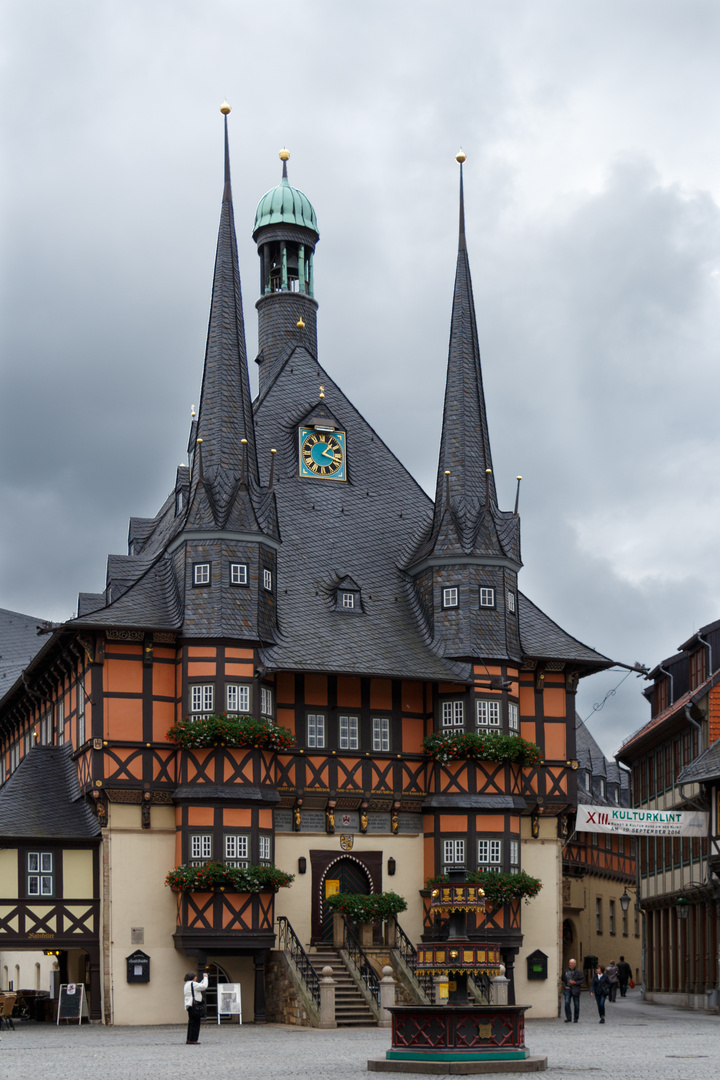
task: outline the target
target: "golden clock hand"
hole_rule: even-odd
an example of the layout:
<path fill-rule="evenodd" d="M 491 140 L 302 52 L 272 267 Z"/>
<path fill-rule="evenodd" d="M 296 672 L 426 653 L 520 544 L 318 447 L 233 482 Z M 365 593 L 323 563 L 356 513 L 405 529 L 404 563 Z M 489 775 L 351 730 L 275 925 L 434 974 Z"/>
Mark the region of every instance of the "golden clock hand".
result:
<path fill-rule="evenodd" d="M 334 458 L 334 452 L 332 448 L 329 444 L 325 444 L 325 449 L 321 452 L 321 456 L 327 457 Z"/>

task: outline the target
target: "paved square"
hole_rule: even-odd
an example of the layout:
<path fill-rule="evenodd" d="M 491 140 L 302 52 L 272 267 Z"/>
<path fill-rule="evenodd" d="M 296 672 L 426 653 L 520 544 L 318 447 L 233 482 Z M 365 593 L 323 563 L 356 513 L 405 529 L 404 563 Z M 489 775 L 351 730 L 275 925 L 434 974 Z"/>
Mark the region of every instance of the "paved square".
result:
<path fill-rule="evenodd" d="M 46 1076 L 56 1080 L 200 1080 L 235 1080 L 243 1077 L 274 1080 L 295 1076 L 315 1080 L 367 1080 L 366 1059 L 383 1056 L 390 1043 L 389 1031 L 372 1028 L 329 1031 L 273 1025 L 257 1026 L 203 1025 L 200 1047 L 184 1046 L 185 1025 L 153 1027 L 56 1026 L 18 1023 L 14 1032 L 3 1031 L 0 1046 L 0 1076 L 5 1080 L 35 1080 Z M 580 1023 L 566 1025 L 562 1019 L 527 1021 L 527 1045 L 533 1054 L 548 1056 L 548 1072 L 536 1075 L 561 1080 L 604 1074 L 615 1080 L 716 1080 L 720 1074 L 720 1016 L 643 1003 L 637 990 L 607 1008 L 607 1024 L 599 1025 L 594 1003 L 586 994 L 582 994 Z"/>

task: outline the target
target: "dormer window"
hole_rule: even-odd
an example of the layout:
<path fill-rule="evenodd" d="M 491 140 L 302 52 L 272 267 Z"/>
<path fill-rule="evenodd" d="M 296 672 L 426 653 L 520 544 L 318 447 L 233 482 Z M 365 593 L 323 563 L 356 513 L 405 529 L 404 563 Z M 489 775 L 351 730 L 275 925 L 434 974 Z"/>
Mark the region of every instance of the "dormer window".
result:
<path fill-rule="evenodd" d="M 193 566 L 193 585 L 197 587 L 202 586 L 209 586 L 211 582 L 211 565 L 208 561 L 201 563 L 195 563 Z"/>
<path fill-rule="evenodd" d="M 336 610 L 346 613 L 362 614 L 361 592 L 359 586 L 351 577 L 347 576 L 336 585 L 335 600 L 335 604 Z"/>
<path fill-rule="evenodd" d="M 599 793 L 601 797 L 606 797 L 606 782 L 604 778 L 599 778 Z"/>
<path fill-rule="evenodd" d="M 459 604 L 459 591 L 457 587 L 448 587 L 442 589 L 442 605 L 444 609 L 451 608 L 457 608 Z"/>
<path fill-rule="evenodd" d="M 479 592 L 479 603 L 481 608 L 495 608 L 495 592 L 494 588 L 486 587 L 480 587 Z"/>
<path fill-rule="evenodd" d="M 266 591 L 272 592 L 273 588 L 272 571 L 266 568 L 263 571 L 263 586 Z"/>

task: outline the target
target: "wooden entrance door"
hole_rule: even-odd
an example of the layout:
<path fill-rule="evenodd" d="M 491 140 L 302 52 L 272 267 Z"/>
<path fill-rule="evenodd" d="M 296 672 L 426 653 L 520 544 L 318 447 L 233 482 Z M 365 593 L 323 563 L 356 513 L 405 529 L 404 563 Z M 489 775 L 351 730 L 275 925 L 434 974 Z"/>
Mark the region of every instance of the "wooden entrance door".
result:
<path fill-rule="evenodd" d="M 351 893 L 366 895 L 371 892 L 371 884 L 367 870 L 356 860 L 346 857 L 342 857 L 328 867 L 323 884 L 322 897 L 322 928 L 321 941 L 326 942 L 333 942 L 333 911 L 324 901 L 330 892 Z"/>

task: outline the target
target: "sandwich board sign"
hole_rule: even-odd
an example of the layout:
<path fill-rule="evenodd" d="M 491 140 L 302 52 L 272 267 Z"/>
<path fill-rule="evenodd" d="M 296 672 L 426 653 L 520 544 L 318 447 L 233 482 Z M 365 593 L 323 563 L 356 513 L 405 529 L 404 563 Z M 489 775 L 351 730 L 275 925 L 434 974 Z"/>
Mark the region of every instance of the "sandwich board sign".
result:
<path fill-rule="evenodd" d="M 62 1020 L 73 1021 L 77 1020 L 78 1024 L 82 1023 L 83 1006 L 87 1017 L 87 1009 L 84 998 L 84 984 L 61 984 L 58 1005 L 56 1025 Z"/>
<path fill-rule="evenodd" d="M 241 984 L 223 983 L 217 984 L 217 1023 L 220 1024 L 220 1015 L 233 1016 L 237 1015 L 239 1024 L 242 1024 L 241 993 Z"/>

